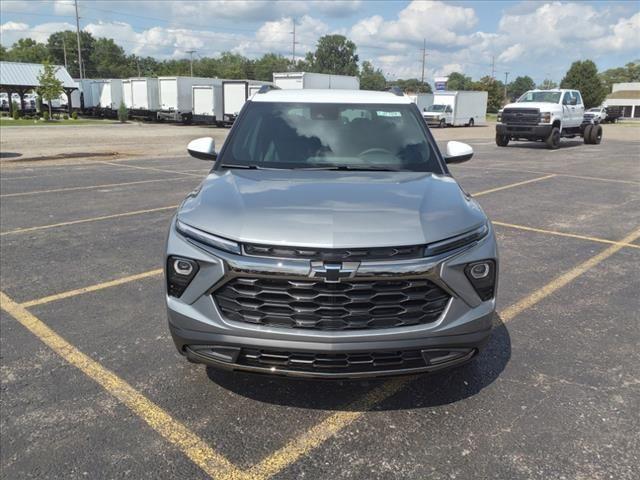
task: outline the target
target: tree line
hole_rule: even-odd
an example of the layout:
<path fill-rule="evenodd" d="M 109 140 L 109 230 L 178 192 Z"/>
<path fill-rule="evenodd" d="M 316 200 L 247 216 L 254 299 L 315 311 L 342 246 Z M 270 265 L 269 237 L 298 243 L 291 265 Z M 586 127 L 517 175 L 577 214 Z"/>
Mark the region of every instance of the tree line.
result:
<path fill-rule="evenodd" d="M 406 92 L 432 92 L 431 85 L 414 78 L 388 81 L 382 71 L 366 60 L 361 63 L 355 43 L 342 35 L 325 35 L 318 40 L 316 50 L 295 61 L 276 53 L 268 53 L 256 59 L 251 59 L 237 53 L 225 52 L 216 57 L 201 57 L 193 60 L 193 76 L 271 81 L 273 72 L 301 71 L 359 76 L 362 90 L 383 90 L 396 85 Z M 535 88 L 570 88 L 580 90 L 587 107 L 599 106 L 610 91 L 612 83 L 640 81 L 640 60 L 600 72 L 590 59 L 573 63 L 559 85 L 547 78 L 537 86 L 530 76 L 519 76 L 506 85 L 501 81 L 487 75 L 477 80 L 458 72 L 450 73 L 447 85 L 448 90 L 482 90 L 488 92 L 488 112 L 496 112 L 504 103 L 516 99 L 526 91 Z M 84 78 L 123 78 L 139 76 L 164 76 L 191 75 L 191 62 L 187 59 L 160 60 L 126 53 L 113 39 L 95 37 L 87 31 L 81 33 L 81 50 Z M 73 78 L 80 77 L 78 61 L 76 32 L 60 31 L 50 35 L 46 43 L 41 43 L 29 38 L 20 39 L 8 49 L 0 45 L 0 60 L 65 65 Z"/>

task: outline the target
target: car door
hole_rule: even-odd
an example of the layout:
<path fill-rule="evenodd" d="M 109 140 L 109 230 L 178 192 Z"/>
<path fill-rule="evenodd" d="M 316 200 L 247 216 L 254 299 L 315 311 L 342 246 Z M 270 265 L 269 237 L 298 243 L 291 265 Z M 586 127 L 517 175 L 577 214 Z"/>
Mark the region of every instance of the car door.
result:
<path fill-rule="evenodd" d="M 582 122 L 584 118 L 585 109 L 584 105 L 583 100 L 579 91 L 573 91 L 572 93 L 574 98 L 576 99 L 575 104 L 575 116 L 576 126 L 579 126 Z M 597 114 L 600 115 L 600 113 Z"/>
<path fill-rule="evenodd" d="M 563 120 L 562 124 L 563 128 L 572 128 L 576 126 L 575 115 L 576 107 L 573 103 L 575 98 L 570 91 L 564 93 L 562 102 L 563 108 Z"/>

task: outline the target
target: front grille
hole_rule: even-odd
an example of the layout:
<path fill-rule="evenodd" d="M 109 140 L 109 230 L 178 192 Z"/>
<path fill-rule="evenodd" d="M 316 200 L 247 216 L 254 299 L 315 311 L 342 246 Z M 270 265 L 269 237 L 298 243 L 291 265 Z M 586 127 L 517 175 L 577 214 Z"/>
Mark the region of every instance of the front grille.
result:
<path fill-rule="evenodd" d="M 353 353 L 337 353 L 333 354 L 249 349 L 243 349 L 238 359 L 238 364 L 264 368 L 276 367 L 288 370 L 327 373 L 353 373 L 409 369 L 425 367 L 425 362 L 419 350 Z"/>
<path fill-rule="evenodd" d="M 316 260 L 330 260 L 339 261 L 343 260 L 356 261 L 367 259 L 368 260 L 393 259 L 404 259 L 417 258 L 421 257 L 424 249 L 423 245 L 396 247 L 361 248 L 341 249 L 323 249 L 299 247 L 283 247 L 264 245 L 244 244 L 244 252 L 248 255 L 267 257 L 311 259 Z"/>
<path fill-rule="evenodd" d="M 388 280 L 344 281 L 340 283 L 329 283 L 311 280 L 291 280 L 276 278 L 234 278 L 214 292 L 213 296 L 223 315 L 229 320 L 276 327 L 329 330 L 376 329 L 431 323 L 439 318 L 451 297 L 433 283 L 425 279 L 407 280 Z"/>
<path fill-rule="evenodd" d="M 540 121 L 540 114 L 539 109 L 525 108 L 505 108 L 502 113 L 501 118 L 502 123 L 520 125 L 537 125 Z"/>

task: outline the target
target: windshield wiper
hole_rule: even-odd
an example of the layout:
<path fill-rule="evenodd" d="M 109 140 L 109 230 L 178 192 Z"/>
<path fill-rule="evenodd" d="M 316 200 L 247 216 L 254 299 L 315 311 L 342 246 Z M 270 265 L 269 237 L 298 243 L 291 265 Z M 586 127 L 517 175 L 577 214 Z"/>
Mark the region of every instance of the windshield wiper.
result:
<path fill-rule="evenodd" d="M 220 168 L 237 169 L 261 169 L 262 167 L 252 164 L 248 165 L 234 164 L 222 164 L 221 163 Z"/>
<path fill-rule="evenodd" d="M 344 171 L 381 171 L 396 172 L 401 170 L 384 167 L 376 168 L 378 167 L 362 167 L 343 165 L 335 165 L 333 166 L 307 167 L 297 167 L 293 169 L 298 170 L 321 170 Z"/>

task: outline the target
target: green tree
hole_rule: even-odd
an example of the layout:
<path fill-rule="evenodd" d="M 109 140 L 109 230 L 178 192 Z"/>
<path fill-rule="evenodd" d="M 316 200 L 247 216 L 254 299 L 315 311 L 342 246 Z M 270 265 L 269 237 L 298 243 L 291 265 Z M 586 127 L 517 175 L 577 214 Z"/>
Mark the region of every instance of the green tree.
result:
<path fill-rule="evenodd" d="M 640 82 L 640 60 L 636 60 L 633 62 L 629 62 L 623 67 L 619 67 L 606 70 L 599 75 L 608 92 L 610 92 L 611 88 L 614 83 L 636 82 Z"/>
<path fill-rule="evenodd" d="M 253 78 L 253 70 L 250 60 L 241 55 L 228 52 L 223 52 L 218 59 L 219 76 L 222 78 L 234 79 Z"/>
<path fill-rule="evenodd" d="M 558 87 L 557 83 L 550 79 L 544 79 L 543 82 L 537 85 L 537 88 L 542 89 L 554 89 Z"/>
<path fill-rule="evenodd" d="M 368 61 L 364 61 L 362 64 L 362 68 L 360 74 L 360 88 L 363 90 L 385 90 L 387 85 L 385 77 L 380 69 L 375 69 L 373 65 Z"/>
<path fill-rule="evenodd" d="M 561 88 L 565 88 L 579 90 L 581 94 L 586 108 L 596 107 L 600 105 L 607 95 L 607 91 L 598 74 L 597 68 L 594 62 L 590 60 L 578 61 L 573 63 L 560 83 Z"/>
<path fill-rule="evenodd" d="M 431 86 L 426 82 L 422 82 L 416 78 L 410 79 L 398 79 L 391 83 L 391 86 L 396 86 L 406 93 L 431 93 L 432 91 Z"/>
<path fill-rule="evenodd" d="M 37 79 L 39 83 L 39 87 L 37 89 L 39 95 L 48 102 L 49 116 L 51 118 L 51 106 L 52 100 L 58 98 L 63 92 L 63 83 L 56 76 L 56 67 L 52 65 L 49 61 L 44 61 L 42 72 L 38 75 Z"/>
<path fill-rule="evenodd" d="M 473 89 L 473 83 L 471 77 L 465 75 L 457 72 L 453 72 L 449 74 L 447 84 L 447 89 L 452 91 L 457 90 L 469 90 Z"/>
<path fill-rule="evenodd" d="M 0 61 L 4 61 L 8 60 L 8 53 L 7 48 L 0 44 Z"/>
<path fill-rule="evenodd" d="M 80 76 L 78 65 L 77 37 L 76 32 L 68 30 L 52 33 L 47 40 L 47 48 L 53 63 L 59 65 L 64 65 L 65 50 L 66 51 L 67 69 L 72 77 L 77 78 Z M 89 32 L 81 31 L 80 34 L 82 59 L 85 76 L 90 77 L 96 77 L 93 52 L 95 43 L 95 39 Z"/>
<path fill-rule="evenodd" d="M 308 53 L 306 59 L 311 71 L 319 73 L 346 75 L 358 75 L 358 62 L 359 58 L 356 52 L 357 48 L 355 44 L 342 35 L 334 34 L 336 35 L 326 35 L 320 38 L 314 53 Z"/>
<path fill-rule="evenodd" d="M 487 110 L 490 113 L 496 113 L 501 108 L 504 103 L 504 84 L 500 81 L 496 80 L 489 76 L 485 76 L 478 81 L 472 83 L 471 90 L 488 91 Z"/>
<path fill-rule="evenodd" d="M 535 87 L 535 83 L 531 77 L 527 76 L 519 76 L 507 86 L 507 94 L 510 99 L 518 98 L 524 93 L 529 90 L 533 90 Z"/>
<path fill-rule="evenodd" d="M 50 58 L 50 56 L 46 46 L 30 38 L 24 38 L 17 41 L 6 54 L 7 60 L 16 62 L 37 63 L 42 63 Z"/>
<path fill-rule="evenodd" d="M 126 57 L 124 50 L 111 39 L 103 38 L 97 38 L 94 43 L 89 62 L 92 66 L 91 76 L 99 78 L 118 78 L 126 76 L 127 72 Z M 87 69 L 87 76 L 90 73 Z"/>
<path fill-rule="evenodd" d="M 118 119 L 121 123 L 125 123 L 127 121 L 128 117 L 128 111 L 123 101 L 121 101 L 117 113 Z"/>
<path fill-rule="evenodd" d="M 268 53 L 253 62 L 253 70 L 255 79 L 265 81 L 272 81 L 274 72 L 285 72 L 289 70 L 291 66 L 291 61 L 281 55 L 272 53 Z"/>

